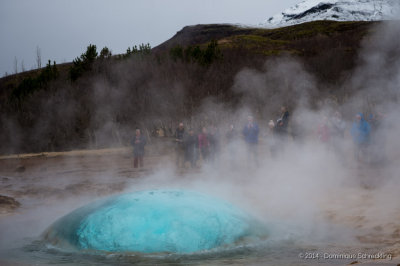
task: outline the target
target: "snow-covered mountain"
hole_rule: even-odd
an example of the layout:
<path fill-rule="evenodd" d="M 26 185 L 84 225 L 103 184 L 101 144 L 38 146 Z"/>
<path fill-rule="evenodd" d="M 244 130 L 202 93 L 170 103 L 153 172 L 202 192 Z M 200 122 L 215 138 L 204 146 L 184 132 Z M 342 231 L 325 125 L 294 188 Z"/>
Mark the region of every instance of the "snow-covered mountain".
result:
<path fill-rule="evenodd" d="M 394 19 L 398 19 L 400 12 L 400 0 L 306 0 L 268 19 L 261 24 L 261 26 L 273 28 L 292 25 L 310 21 L 321 20 L 350 21 L 372 21 Z"/>

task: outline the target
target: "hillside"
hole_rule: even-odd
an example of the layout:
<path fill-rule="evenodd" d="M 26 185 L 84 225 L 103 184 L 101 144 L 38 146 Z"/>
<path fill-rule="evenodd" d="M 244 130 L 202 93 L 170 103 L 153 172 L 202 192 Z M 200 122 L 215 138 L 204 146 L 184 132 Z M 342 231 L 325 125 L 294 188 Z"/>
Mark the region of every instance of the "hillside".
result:
<path fill-rule="evenodd" d="M 153 49 L 156 53 L 165 52 L 177 46 L 185 47 L 198 45 L 204 46 L 212 40 L 217 40 L 220 48 L 228 55 L 232 50 L 244 52 L 268 58 L 272 56 L 287 55 L 297 56 L 303 59 L 313 73 L 317 75 L 323 83 L 330 82 L 335 83 L 343 72 L 352 68 L 354 64 L 361 41 L 365 35 L 367 35 L 373 26 L 380 22 L 349 22 L 317 21 L 275 29 L 253 28 L 241 27 L 233 25 L 198 25 L 185 27 L 170 39 Z M 331 63 L 327 65 L 322 61 L 314 62 L 318 60 L 325 60 Z M 326 67 L 320 68 L 321 64 Z"/>
<path fill-rule="evenodd" d="M 176 46 L 188 46 L 203 45 L 212 40 L 217 40 L 222 48 L 236 48 L 240 47 L 251 50 L 254 52 L 261 53 L 266 55 L 277 54 L 287 51 L 306 56 L 312 53 L 323 52 L 319 49 L 326 47 L 314 47 L 306 44 L 322 39 L 329 39 L 335 46 L 339 43 L 347 46 L 346 49 L 358 49 L 359 42 L 362 38 L 376 22 L 344 22 L 322 21 L 317 21 L 293 26 L 283 27 L 276 29 L 256 28 L 252 28 L 233 25 L 228 24 L 224 25 L 217 24 L 203 25 L 187 26 L 170 39 L 156 47 L 153 50 L 157 52 L 166 51 Z"/>
<path fill-rule="evenodd" d="M 165 50 L 176 45 L 180 45 L 184 46 L 201 44 L 206 43 L 213 39 L 220 40 L 240 35 L 255 35 L 267 37 L 278 40 L 294 40 L 314 36 L 320 34 L 332 35 L 333 34 L 341 34 L 345 32 L 358 32 L 362 33 L 374 23 L 368 22 L 345 22 L 323 21 L 317 21 L 298 25 L 283 27 L 277 29 L 255 28 L 230 24 L 203 24 L 185 27 L 179 31 L 170 39 L 154 48 L 154 50 Z"/>
<path fill-rule="evenodd" d="M 269 103 L 269 97 L 287 93 L 265 84 L 263 95 L 248 95 L 234 90 L 237 75 L 242 69 L 266 70 L 265 61 L 272 62 L 281 58 L 291 58 L 299 62 L 305 70 L 315 76 L 319 91 L 315 96 L 315 101 L 332 93 L 339 101 L 345 97 L 342 91 L 336 90 L 356 65 L 361 42 L 380 22 L 345 22 L 317 21 L 293 26 L 274 29 L 248 28 L 224 24 L 187 26 L 170 39 L 146 53 L 137 52 L 105 58 L 97 57 L 73 82 L 69 77 L 69 69 L 73 64 L 56 65 L 48 68 L 50 74 L 54 70 L 57 75 L 52 76 L 44 73 L 45 82 L 37 82 L 39 70 L 7 77 L 0 79 L 1 122 L 0 137 L 1 146 L 0 154 L 66 150 L 78 148 L 118 146 L 128 144 L 133 128 L 142 127 L 150 136 L 155 128 L 163 127 L 169 133 L 179 120 L 191 121 L 193 128 L 208 123 L 216 123 L 222 118 L 215 112 L 204 114 L 204 99 L 211 99 L 215 103 L 233 108 L 246 104 L 262 118 L 275 110 L 282 103 L 276 102 Z M 292 95 L 284 101 L 289 104 L 293 104 L 297 95 Z M 36 81 L 34 88 L 31 80 L 26 81 L 27 76 Z"/>

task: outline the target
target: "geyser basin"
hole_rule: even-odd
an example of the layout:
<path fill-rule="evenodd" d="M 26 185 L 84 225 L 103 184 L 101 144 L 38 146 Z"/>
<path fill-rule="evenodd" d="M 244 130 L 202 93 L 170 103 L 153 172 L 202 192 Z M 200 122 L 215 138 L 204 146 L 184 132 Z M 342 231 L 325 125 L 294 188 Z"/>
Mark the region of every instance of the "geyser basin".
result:
<path fill-rule="evenodd" d="M 160 252 L 181 253 L 189 253 L 216 248 L 222 246 L 234 245 L 242 240 L 265 237 L 265 230 L 263 226 L 244 212 L 228 203 L 210 196 L 191 191 L 177 190 L 155 190 L 153 191 L 141 191 L 114 197 L 93 203 L 78 209 L 61 218 L 45 232 L 45 238 L 53 244 L 62 247 L 70 246 L 83 250 L 98 250 L 116 252 L 131 252 L 154 253 Z"/>

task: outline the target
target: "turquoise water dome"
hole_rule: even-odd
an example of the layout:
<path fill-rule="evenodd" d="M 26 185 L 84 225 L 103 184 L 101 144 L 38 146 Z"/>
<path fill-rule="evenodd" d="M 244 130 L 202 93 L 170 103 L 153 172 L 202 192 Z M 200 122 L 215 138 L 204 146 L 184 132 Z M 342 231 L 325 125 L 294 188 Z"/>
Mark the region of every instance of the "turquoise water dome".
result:
<path fill-rule="evenodd" d="M 173 253 L 189 253 L 211 249 L 223 246 L 236 245 L 240 240 L 265 237 L 265 230 L 261 224 L 241 210 L 226 202 L 207 195 L 191 191 L 179 190 L 155 190 L 135 192 L 113 197 L 90 204 L 74 211 L 55 222 L 45 233 L 45 239 L 54 245 L 64 247 L 68 246 L 82 250 L 97 250 L 115 252 L 131 252 L 154 253 L 164 252 Z"/>

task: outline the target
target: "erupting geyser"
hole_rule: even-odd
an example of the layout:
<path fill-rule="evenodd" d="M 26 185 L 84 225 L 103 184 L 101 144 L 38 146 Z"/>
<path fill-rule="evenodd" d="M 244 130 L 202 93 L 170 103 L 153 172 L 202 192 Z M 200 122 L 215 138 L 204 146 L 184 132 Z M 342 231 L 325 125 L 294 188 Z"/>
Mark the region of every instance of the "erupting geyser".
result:
<path fill-rule="evenodd" d="M 50 227 L 45 233 L 46 240 L 55 245 L 64 248 L 68 246 L 82 250 L 98 250 L 116 252 L 131 252 L 154 253 L 160 252 L 181 253 L 190 253 L 225 246 L 233 245 L 245 239 L 265 237 L 265 230 L 263 226 L 244 212 L 230 204 L 221 200 L 206 195 L 191 191 L 177 190 L 156 190 L 152 191 L 143 191 L 126 194 L 93 203 L 78 209 L 61 218 Z"/>

